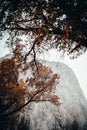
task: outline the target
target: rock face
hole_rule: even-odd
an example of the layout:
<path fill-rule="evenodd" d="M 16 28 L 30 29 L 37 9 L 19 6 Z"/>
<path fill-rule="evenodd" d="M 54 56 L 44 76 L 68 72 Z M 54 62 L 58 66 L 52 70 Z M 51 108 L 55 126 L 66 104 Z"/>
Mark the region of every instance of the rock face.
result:
<path fill-rule="evenodd" d="M 54 73 L 56 73 L 60 74 L 60 78 L 59 83 L 58 83 L 56 92 L 60 98 L 60 100 L 61 104 L 58 106 L 54 106 L 53 104 L 49 103 L 42 103 L 34 104 L 34 108 L 32 113 L 30 115 L 30 112 L 27 107 L 26 109 L 25 107 L 25 119 L 27 123 L 27 124 L 31 124 L 29 126 L 29 130 L 87 130 L 87 123 L 86 125 L 87 117 L 87 102 L 84 96 L 79 84 L 75 75 L 71 69 L 69 67 L 62 63 L 50 62 L 44 61 L 40 61 L 45 65 L 51 67 Z"/>
<path fill-rule="evenodd" d="M 30 110 L 29 106 L 25 107 L 25 109 L 22 114 L 21 112 L 20 114 L 20 118 L 18 122 L 14 123 L 14 127 L 12 124 L 12 128 L 7 129 L 10 130 L 87 130 L 87 101 L 84 96 L 79 84 L 75 75 L 71 69 L 67 66 L 65 64 L 56 62 L 40 61 L 40 62 L 49 67 L 53 70 L 54 73 L 58 73 L 60 76 L 59 82 L 57 85 L 56 93 L 60 98 L 60 105 L 56 106 L 51 103 L 39 103 L 35 104 L 35 103 L 31 106 L 34 108 Z"/>

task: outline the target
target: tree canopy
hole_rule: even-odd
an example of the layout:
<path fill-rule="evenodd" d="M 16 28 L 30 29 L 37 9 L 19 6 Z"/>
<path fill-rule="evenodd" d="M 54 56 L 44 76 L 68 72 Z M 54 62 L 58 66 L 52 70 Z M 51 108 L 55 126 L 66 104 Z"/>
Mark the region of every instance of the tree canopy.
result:
<path fill-rule="evenodd" d="M 81 54 L 86 51 L 87 45 L 87 0 L 0 0 L 0 39 L 2 39 L 5 31 L 9 33 L 9 38 L 6 42 L 11 49 L 11 58 L 3 59 L 0 63 L 0 129 L 5 130 L 7 129 L 8 123 L 6 116 L 11 115 L 23 109 L 25 106 L 34 102 L 46 102 L 50 101 L 56 105 L 59 105 L 59 97 L 55 93 L 56 88 L 56 84 L 58 84 L 58 80 L 60 76 L 58 74 L 54 74 L 52 70 L 46 66 L 37 61 L 37 54 L 41 53 L 52 48 L 54 48 L 60 51 L 66 52 L 72 55 L 72 58 L 78 57 Z M 3 128 L 3 123 L 4 119 L 7 124 L 5 128 Z"/>
<path fill-rule="evenodd" d="M 1 1 L 0 17 L 1 23 L 0 21 L 1 30 L 6 30 L 11 31 L 11 33 L 15 32 L 15 35 L 17 35 L 21 32 L 25 34 L 31 35 L 28 33 L 30 32 L 34 33 L 32 35 L 36 37 L 34 45 L 35 44 L 41 44 L 44 39 L 48 39 L 52 40 L 52 36 L 54 36 L 53 38 L 55 42 L 53 42 L 53 44 L 49 45 L 52 47 L 54 47 L 60 50 L 66 50 L 70 53 L 76 52 L 77 54 L 78 55 L 85 51 L 87 46 L 87 4 L 86 0 L 62 0 L 64 1 L 58 0 L 59 1 L 53 0 L 20 0 L 16 2 L 15 0 L 14 1 L 8 0 L 3 0 L 5 1 Z M 47 42 L 45 46 L 49 46 L 48 44 Z M 13 39 L 13 35 L 12 33 L 12 37 Z"/>
<path fill-rule="evenodd" d="M 29 62 L 29 64 L 28 68 L 25 68 L 25 66 L 22 66 L 18 68 L 16 68 L 16 64 L 14 60 L 12 59 L 5 59 L 7 60 L 3 60 L 0 65 L 0 119 L 5 116 L 8 116 L 13 114 L 19 111 L 27 105 L 32 103 L 35 102 L 42 102 L 49 101 L 55 104 L 59 104 L 59 97 L 55 94 L 56 84 L 58 83 L 59 75 L 57 74 L 53 74 L 52 70 L 49 68 L 45 66 L 38 62 L 37 63 L 38 71 L 35 71 L 35 66 L 33 62 Z M 25 78 L 24 80 L 23 76 L 24 74 Z M 29 73 L 28 75 L 26 74 Z M 29 71 L 28 69 L 29 67 Z M 30 70 L 30 74 L 29 72 Z M 22 76 L 19 76 L 20 75 Z"/>
<path fill-rule="evenodd" d="M 56 79 L 60 77 L 56 74 L 53 74 L 52 70 L 41 64 L 36 60 L 37 53 L 44 52 L 42 51 L 47 50 L 51 48 L 55 48 L 59 51 L 69 52 L 67 53 L 72 54 L 73 52 L 73 57 L 76 57 L 86 51 L 87 45 L 87 4 L 86 0 L 50 0 L 17 0 L 19 1 L 13 0 L 0 0 L 0 28 L 1 34 L 0 36 L 2 39 L 2 35 L 4 31 L 8 32 L 10 36 L 8 40 L 7 41 L 8 46 L 10 46 L 12 50 L 12 57 L 13 58 L 2 61 L 0 65 L 0 77 L 2 77 L 0 80 L 0 86 L 2 91 L 0 93 L 0 104 L 2 104 L 2 108 L 0 108 L 0 112 L 8 115 L 22 108 L 27 104 L 28 104 L 33 101 L 48 100 L 54 102 L 58 101 L 58 96 L 55 95 L 51 92 L 54 90 L 55 86 Z M 31 78 L 28 77 L 24 82 L 24 79 L 19 79 L 20 73 L 24 74 L 25 71 L 31 69 L 32 71 L 33 77 Z M 3 102 L 3 92 L 6 91 L 6 93 L 5 97 L 7 101 L 7 102 Z M 27 98 L 27 103 L 23 103 L 25 102 L 23 95 L 25 98 L 25 94 L 28 99 Z M 27 87 L 24 86 L 28 86 L 29 91 L 30 92 L 26 93 L 27 89 Z M 20 99 L 21 99 L 21 101 L 19 105 L 17 104 L 19 100 Z M 31 61 L 31 57 L 33 56 L 32 63 Z M 11 101 L 8 102 L 7 98 Z M 16 94 L 17 98 L 14 98 Z M 15 105 L 16 108 L 14 108 L 14 103 Z M 8 109 L 10 108 L 11 110 Z"/>

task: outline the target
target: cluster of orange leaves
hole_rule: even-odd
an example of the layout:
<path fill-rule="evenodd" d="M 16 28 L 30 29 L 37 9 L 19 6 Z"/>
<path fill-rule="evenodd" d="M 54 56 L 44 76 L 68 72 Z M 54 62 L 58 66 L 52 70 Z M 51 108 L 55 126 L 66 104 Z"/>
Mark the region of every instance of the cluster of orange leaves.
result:
<path fill-rule="evenodd" d="M 29 93 L 28 91 L 29 99 L 32 95 L 33 97 L 32 101 L 36 101 L 34 102 L 41 101 L 50 101 L 54 103 L 55 104 L 57 103 L 58 105 L 59 101 L 59 97 L 55 94 L 56 86 L 58 83 L 59 75 L 57 74 L 53 74 L 52 70 L 50 69 L 52 68 L 45 67 L 47 66 L 40 64 L 42 63 L 37 62 L 38 71 L 35 71 L 34 68 L 34 64 L 32 61 L 30 64 L 32 73 L 32 77 L 30 77 L 27 83 L 27 86 L 30 86 L 28 87 Z"/>
<path fill-rule="evenodd" d="M 3 104 L 10 102 L 13 100 L 15 100 L 14 104 L 13 105 L 12 104 L 10 109 L 13 110 L 21 107 L 21 106 L 27 102 L 29 103 L 33 102 L 48 101 L 55 103 L 53 104 L 58 104 L 59 102 L 59 98 L 55 93 L 56 86 L 58 82 L 59 76 L 57 74 L 53 74 L 52 70 L 49 68 L 45 66 L 38 62 L 37 63 L 38 71 L 35 71 L 35 66 L 33 62 L 30 62 L 29 65 L 31 67 L 29 67 L 32 73 L 32 77 L 26 77 L 26 80 L 22 79 L 24 78 L 19 79 L 19 72 L 17 67 L 16 69 L 16 64 L 14 59 L 5 59 L 7 60 L 3 60 L 0 64 L 0 100 L 2 100 Z M 21 70 L 21 74 L 23 72 L 22 68 Z M 26 71 L 28 71 L 27 69 Z M 26 98 L 26 102 L 25 101 Z"/>
<path fill-rule="evenodd" d="M 15 99 L 16 100 L 16 104 L 14 105 L 18 105 L 17 103 L 21 104 L 22 103 L 24 102 L 25 88 L 24 86 L 25 84 L 23 80 L 24 79 L 20 79 L 18 82 L 18 72 L 14 70 L 15 68 L 15 63 L 13 59 L 5 59 L 7 60 L 3 60 L 0 64 L 0 98 L 2 101 L 4 105 L 5 102 L 9 103 L 7 102 L 10 102 Z M 19 100 L 21 99 L 22 99 L 20 103 Z"/>

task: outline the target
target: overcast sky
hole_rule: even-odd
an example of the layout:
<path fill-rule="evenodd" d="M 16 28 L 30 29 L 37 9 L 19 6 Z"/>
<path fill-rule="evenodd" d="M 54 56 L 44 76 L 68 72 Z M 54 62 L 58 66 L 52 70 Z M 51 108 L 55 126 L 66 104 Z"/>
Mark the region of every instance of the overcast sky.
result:
<path fill-rule="evenodd" d="M 83 91 L 85 96 L 86 96 L 87 99 L 87 50 L 86 53 L 82 54 L 81 56 L 76 59 L 72 60 L 67 56 L 63 57 L 65 56 L 59 55 L 61 54 L 57 52 L 57 51 L 53 49 L 48 52 L 43 53 L 45 54 L 39 55 L 39 59 L 40 57 L 41 59 L 51 61 L 62 62 L 68 65 L 74 72 L 76 76 Z M 0 58 L 6 55 L 7 54 L 9 54 L 9 50 L 6 46 L 5 42 L 9 35 L 6 33 L 5 35 L 4 33 L 3 40 L 0 40 Z"/>

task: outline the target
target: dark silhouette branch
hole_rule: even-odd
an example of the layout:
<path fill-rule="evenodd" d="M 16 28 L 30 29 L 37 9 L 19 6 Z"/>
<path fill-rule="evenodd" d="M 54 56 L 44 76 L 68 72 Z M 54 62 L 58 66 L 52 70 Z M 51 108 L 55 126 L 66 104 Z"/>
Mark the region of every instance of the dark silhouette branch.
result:
<path fill-rule="evenodd" d="M 2 115 L 4 116 L 8 116 L 12 115 L 17 112 L 24 108 L 26 106 L 33 101 L 33 98 L 41 92 L 44 90 L 42 89 L 38 91 L 27 101 L 27 102 L 18 108 L 14 110 L 12 110 L 12 111 L 5 114 Z"/>
<path fill-rule="evenodd" d="M 17 99 L 14 99 L 12 100 L 8 103 L 2 106 L 0 110 L 0 114 L 2 114 L 8 110 L 8 109 L 12 107 L 12 105 L 16 103 Z"/>

